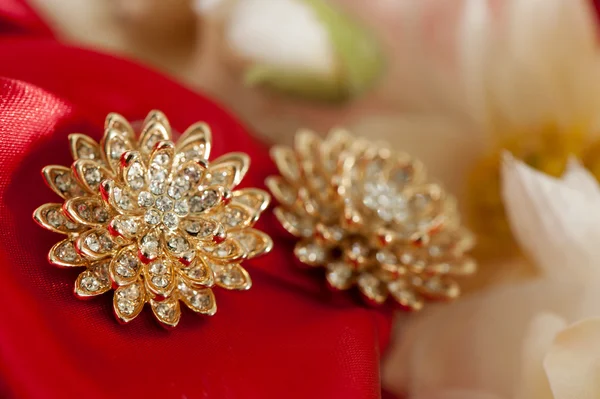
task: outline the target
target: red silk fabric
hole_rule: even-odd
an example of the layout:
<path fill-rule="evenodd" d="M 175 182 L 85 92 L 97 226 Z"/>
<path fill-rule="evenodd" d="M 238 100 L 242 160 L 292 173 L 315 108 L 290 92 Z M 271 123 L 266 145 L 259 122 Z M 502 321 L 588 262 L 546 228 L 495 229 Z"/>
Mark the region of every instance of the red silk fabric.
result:
<path fill-rule="evenodd" d="M 66 135 L 81 131 L 99 140 L 105 114 L 115 110 L 131 120 L 141 120 L 152 108 L 163 110 L 178 131 L 201 119 L 213 127 L 214 149 L 211 158 L 230 151 L 247 151 L 253 163 L 243 185 L 264 188 L 263 179 L 274 171 L 266 146 L 255 140 L 239 122 L 211 100 L 183 88 L 163 76 L 131 62 L 61 44 L 45 32 L 34 15 L 20 21 L 0 2 L 0 31 L 20 34 L 0 37 L 0 129 L 0 398 L 119 398 L 123 397 L 172 398 L 375 398 L 381 396 L 379 376 L 380 352 L 386 346 L 390 328 L 390 312 L 366 308 L 349 293 L 335 294 L 325 290 L 323 276 L 296 269 L 289 241 L 282 237 L 269 211 L 258 226 L 273 236 L 276 247 L 270 255 L 245 263 L 255 283 L 249 292 L 233 292 L 215 288 L 219 312 L 211 318 L 184 312 L 179 326 L 170 332 L 160 328 L 147 308 L 131 324 L 120 326 L 113 317 L 110 293 L 88 301 L 75 300 L 72 292 L 77 271 L 60 270 L 48 264 L 45 254 L 61 236 L 39 228 L 31 219 L 32 211 L 40 204 L 59 200 L 45 185 L 39 173 L 44 164 L 71 164 Z"/>

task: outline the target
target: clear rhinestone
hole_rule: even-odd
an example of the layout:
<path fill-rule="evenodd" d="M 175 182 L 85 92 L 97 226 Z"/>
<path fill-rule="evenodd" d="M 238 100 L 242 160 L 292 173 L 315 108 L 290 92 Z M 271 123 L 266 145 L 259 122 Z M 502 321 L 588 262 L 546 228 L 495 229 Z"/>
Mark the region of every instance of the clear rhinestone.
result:
<path fill-rule="evenodd" d="M 299 247 L 296 251 L 296 255 L 303 261 L 310 263 L 317 264 L 324 262 L 327 254 L 324 248 L 314 243 L 309 244 L 304 246 Z"/>
<path fill-rule="evenodd" d="M 175 213 L 171 212 L 168 212 L 164 214 L 163 218 L 163 222 L 166 227 L 172 230 L 177 228 L 179 224 L 179 218 Z"/>
<path fill-rule="evenodd" d="M 204 280 L 207 276 L 207 272 L 206 268 L 201 265 L 196 265 L 196 266 L 183 269 L 185 274 L 189 277 L 195 280 Z"/>
<path fill-rule="evenodd" d="M 119 300 L 120 299 L 125 299 L 131 301 L 136 301 L 140 296 L 140 289 L 138 285 L 136 284 L 131 284 L 131 285 L 123 287 L 117 292 Z"/>
<path fill-rule="evenodd" d="M 164 193 L 165 189 L 165 183 L 158 180 L 151 180 L 149 187 L 151 192 L 156 195 L 160 195 Z"/>
<path fill-rule="evenodd" d="M 129 210 L 133 209 L 133 203 L 130 196 L 125 192 L 121 189 L 117 187 L 115 187 L 113 191 L 114 198 L 117 204 L 121 209 L 125 210 Z"/>
<path fill-rule="evenodd" d="M 114 160 L 120 159 L 122 155 L 127 149 L 125 142 L 119 139 L 114 139 L 111 144 L 110 157 Z"/>
<path fill-rule="evenodd" d="M 176 308 L 174 303 L 173 303 L 162 302 L 157 304 L 155 308 L 157 314 L 161 319 L 166 320 L 173 320 L 176 316 Z"/>
<path fill-rule="evenodd" d="M 98 239 L 99 239 L 100 245 L 103 252 L 109 251 L 113 248 L 114 244 L 108 234 L 105 233 L 100 235 Z"/>
<path fill-rule="evenodd" d="M 151 264 L 149 268 L 149 272 L 153 274 L 166 274 L 168 271 L 168 269 L 164 262 L 158 261 L 156 261 Z"/>
<path fill-rule="evenodd" d="M 181 253 L 186 251 L 190 249 L 188 241 L 184 238 L 180 236 L 176 236 L 171 238 L 170 238 L 167 243 L 167 247 L 168 246 L 170 250 L 176 253 Z"/>
<path fill-rule="evenodd" d="M 91 213 L 89 208 L 87 204 L 85 203 L 78 203 L 76 207 L 76 211 L 79 216 L 85 220 L 89 221 L 91 217 Z"/>
<path fill-rule="evenodd" d="M 156 164 L 152 164 L 150 167 L 149 172 L 149 176 L 151 180 L 155 180 L 159 182 L 165 182 L 167 178 L 168 173 L 167 169 L 164 168 Z"/>
<path fill-rule="evenodd" d="M 383 264 L 394 265 L 398 263 L 398 259 L 397 258 L 392 252 L 385 250 L 381 250 L 376 253 L 376 258 L 378 262 Z"/>
<path fill-rule="evenodd" d="M 94 148 L 86 144 L 82 143 L 81 142 L 77 149 L 77 153 L 79 157 L 79 158 L 88 159 L 95 159 L 96 157 L 96 153 Z"/>
<path fill-rule="evenodd" d="M 380 288 L 380 282 L 376 277 L 371 274 L 363 273 L 358 277 L 358 283 L 366 295 L 371 298 L 376 298 L 381 295 Z"/>
<path fill-rule="evenodd" d="M 65 173 L 61 173 L 63 174 L 57 174 L 54 180 L 56 187 L 62 192 L 68 192 L 71 188 L 73 182 L 69 175 Z"/>
<path fill-rule="evenodd" d="M 127 180 L 130 186 L 135 190 L 141 189 L 144 185 L 144 177 L 143 179 L 144 172 L 142 164 L 138 162 L 134 162 L 129 168 L 127 172 Z"/>
<path fill-rule="evenodd" d="M 237 238 L 239 243 L 241 244 L 245 251 L 245 252 L 249 253 L 258 248 L 259 244 L 257 237 L 253 234 L 247 234 L 239 235 Z"/>
<path fill-rule="evenodd" d="M 134 312 L 135 308 L 135 303 L 129 300 L 125 299 L 120 299 L 117 301 L 117 305 L 121 313 L 125 314 L 126 315 L 130 315 Z"/>
<path fill-rule="evenodd" d="M 78 256 L 74 246 L 72 242 L 65 242 L 57 248 L 57 257 L 63 261 L 72 262 L 76 260 L 77 260 Z"/>
<path fill-rule="evenodd" d="M 142 207 L 149 207 L 153 205 L 154 201 L 154 199 L 151 193 L 146 191 L 143 191 L 139 193 L 138 198 L 138 205 Z"/>
<path fill-rule="evenodd" d="M 107 221 L 109 217 L 108 211 L 103 207 L 99 206 L 98 206 L 94 208 L 93 213 L 94 217 L 94 221 L 98 223 L 103 223 Z"/>
<path fill-rule="evenodd" d="M 100 183 L 102 178 L 102 175 L 99 168 L 95 167 L 89 167 L 84 170 L 84 178 L 88 184 L 92 186 L 96 185 Z"/>
<path fill-rule="evenodd" d="M 179 176 L 173 181 L 169 187 L 168 192 L 169 196 L 175 199 L 181 198 L 186 191 L 190 189 L 190 184 L 188 180 L 181 176 Z"/>
<path fill-rule="evenodd" d="M 337 263 L 332 263 L 327 266 L 328 271 L 327 278 L 331 285 L 335 287 L 341 288 L 347 286 L 349 279 L 351 279 L 353 275 L 353 271 L 349 266 L 342 262 L 335 262 Z"/>
<path fill-rule="evenodd" d="M 366 245 L 361 242 L 355 242 L 351 245 L 350 250 L 352 256 L 357 257 L 367 257 L 369 254 L 369 249 Z"/>
<path fill-rule="evenodd" d="M 99 290 L 101 286 L 100 282 L 96 277 L 92 275 L 89 275 L 82 278 L 81 283 L 82 287 L 86 290 L 90 292 L 94 292 Z"/>
<path fill-rule="evenodd" d="M 142 238 L 141 243 L 141 248 L 145 253 L 151 257 L 155 257 L 158 253 L 159 247 L 159 242 L 158 238 L 154 235 L 150 234 L 148 234 Z"/>
<path fill-rule="evenodd" d="M 154 209 L 150 209 L 145 213 L 144 218 L 145 222 L 151 225 L 155 225 L 159 223 L 161 219 L 160 216 L 159 212 Z"/>
<path fill-rule="evenodd" d="M 239 268 L 235 267 L 229 267 L 225 266 L 222 271 L 218 275 L 218 280 L 223 284 L 227 286 L 234 287 L 243 284 L 245 280 L 244 276 Z"/>
<path fill-rule="evenodd" d="M 66 218 L 65 219 L 65 227 L 70 230 L 76 229 L 78 227 L 77 224 Z"/>
<path fill-rule="evenodd" d="M 86 246 L 90 249 L 95 252 L 99 252 L 101 248 L 101 244 L 99 239 L 97 235 L 93 233 L 87 236 L 84 241 Z"/>
<path fill-rule="evenodd" d="M 161 211 L 161 212 L 165 212 L 171 210 L 173 207 L 173 200 L 166 196 L 162 196 L 157 198 L 155 204 L 157 209 Z"/>
<path fill-rule="evenodd" d="M 218 193 L 213 190 L 207 190 L 203 192 L 198 196 L 192 196 L 189 202 L 191 212 L 199 213 L 216 205 L 218 201 L 219 197 Z"/>
<path fill-rule="evenodd" d="M 211 184 L 222 185 L 226 182 L 229 175 L 228 171 L 222 170 L 224 171 L 215 171 L 211 172 L 211 176 L 210 181 L 211 179 Z"/>
<path fill-rule="evenodd" d="M 187 179 L 192 183 L 198 183 L 200 179 L 201 175 L 201 172 L 198 167 L 189 165 L 184 168 L 183 173 L 186 179 Z"/>
<path fill-rule="evenodd" d="M 178 215 L 183 216 L 187 215 L 189 211 L 189 206 L 187 200 L 183 199 L 175 202 L 174 206 L 174 210 Z"/>
<path fill-rule="evenodd" d="M 121 231 L 127 235 L 135 235 L 137 232 L 139 227 L 137 221 L 133 219 L 122 219 L 119 224 Z"/>
<path fill-rule="evenodd" d="M 161 288 L 165 288 L 168 285 L 169 281 L 167 277 L 165 276 L 159 275 L 161 276 L 155 276 L 151 278 L 152 283 L 157 287 Z"/>
<path fill-rule="evenodd" d="M 170 159 L 169 155 L 163 152 L 158 154 L 153 158 L 152 162 L 159 165 L 166 165 L 169 163 Z"/>
<path fill-rule="evenodd" d="M 242 223 L 244 221 L 245 215 L 242 211 L 236 208 L 230 208 L 227 212 L 223 218 L 223 222 L 230 227 L 235 227 Z"/>
<path fill-rule="evenodd" d="M 189 299 L 190 303 L 194 308 L 201 309 L 206 309 L 210 308 L 211 304 L 211 297 L 205 293 L 203 292 L 196 292 L 196 293 L 192 295 Z"/>
<path fill-rule="evenodd" d="M 231 255 L 235 252 L 235 246 L 229 242 L 225 242 L 217 247 L 216 252 L 215 250 L 215 255 L 222 258 L 227 257 Z"/>
<path fill-rule="evenodd" d="M 158 134 L 152 134 L 147 140 L 145 144 L 145 147 L 147 151 L 152 150 L 155 145 L 162 139 L 162 135 Z"/>
<path fill-rule="evenodd" d="M 60 227 L 65 221 L 64 217 L 59 211 L 55 210 L 51 210 L 47 213 L 46 217 L 49 224 L 56 228 Z"/>
<path fill-rule="evenodd" d="M 137 272 L 139 265 L 138 259 L 134 255 L 130 253 L 123 254 L 118 260 L 117 264 L 115 269 L 116 273 L 124 277 L 129 278 L 134 276 Z"/>

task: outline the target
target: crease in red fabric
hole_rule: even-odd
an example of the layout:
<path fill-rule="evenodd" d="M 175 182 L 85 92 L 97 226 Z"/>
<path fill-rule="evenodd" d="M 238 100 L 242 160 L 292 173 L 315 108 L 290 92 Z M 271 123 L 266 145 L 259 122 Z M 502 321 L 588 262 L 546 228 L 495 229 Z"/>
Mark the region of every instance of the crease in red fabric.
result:
<path fill-rule="evenodd" d="M 0 0 L 0 34 L 5 35 L 30 35 L 53 36 L 51 29 L 37 14 L 29 4 L 24 0 Z"/>
<path fill-rule="evenodd" d="M 0 284 L 0 304 L 10 304 L 8 315 L 0 326 L 0 368 L 6 395 L 27 398 L 115 397 L 214 398 L 374 398 L 381 396 L 379 377 L 380 352 L 387 344 L 391 324 L 389 310 L 367 308 L 349 294 L 333 294 L 324 289 L 323 277 L 295 268 L 290 242 L 278 235 L 276 223 L 267 214 L 259 227 L 275 237 L 275 250 L 269 255 L 246 263 L 255 284 L 249 292 L 232 292 L 215 289 L 219 310 L 213 318 L 201 317 L 186 311 L 175 331 L 160 330 L 147 310 L 129 325 L 119 326 L 113 318 L 110 293 L 86 302 L 73 299 L 74 271 L 56 269 L 47 264 L 46 251 L 61 237 L 34 226 L 30 214 L 40 203 L 59 200 L 43 183 L 38 171 L 46 164 L 70 164 L 66 135 L 77 130 L 99 139 L 105 115 L 114 110 L 133 120 L 142 119 L 151 108 L 162 109 L 178 132 L 197 120 L 206 120 L 214 130 L 214 156 L 231 151 L 247 151 L 253 163 L 243 185 L 264 188 L 264 178 L 275 171 L 265 146 L 252 137 L 238 121 L 213 102 L 178 85 L 163 76 L 128 61 L 63 45 L 52 40 L 5 38 L 0 41 L 1 54 L 0 74 L 26 83 L 3 79 L 0 94 Z"/>

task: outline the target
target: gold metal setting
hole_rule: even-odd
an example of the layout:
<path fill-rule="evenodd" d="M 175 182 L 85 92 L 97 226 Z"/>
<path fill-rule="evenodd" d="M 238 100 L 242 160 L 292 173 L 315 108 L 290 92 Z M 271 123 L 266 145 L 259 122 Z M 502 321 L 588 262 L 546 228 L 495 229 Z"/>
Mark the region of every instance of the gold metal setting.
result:
<path fill-rule="evenodd" d="M 473 274 L 477 268 L 474 260 L 466 255 L 475 243 L 472 234 L 461 226 L 455 200 L 437 184 L 428 181 L 423 164 L 406 154 L 394 152 L 387 146 L 356 138 L 342 130 L 334 130 L 324 140 L 309 131 L 300 131 L 296 136 L 294 149 L 282 146 L 274 146 L 271 153 L 281 175 L 269 177 L 266 183 L 279 204 L 274 211 L 282 226 L 295 237 L 299 238 L 294 251 L 297 258 L 305 265 L 325 268 L 327 284 L 335 290 L 346 290 L 356 285 L 368 303 L 383 304 L 390 295 L 402 308 L 419 311 L 427 300 L 449 300 L 460 296 L 460 288 L 456 278 Z"/>
<path fill-rule="evenodd" d="M 165 115 L 158 111 L 152 111 L 144 122 L 138 138 L 128 121 L 118 114 L 109 114 L 106 120 L 104 137 L 99 144 L 84 134 L 73 134 L 68 137 L 74 161 L 71 168 L 53 165 L 45 167 L 42 173 L 49 187 L 62 198 L 65 202 L 43 204 L 33 214 L 35 221 L 48 230 L 66 235 L 65 239 L 53 246 L 48 255 L 49 262 L 60 267 L 81 267 L 85 269 L 76 280 L 75 293 L 80 298 L 95 296 L 114 289 L 113 307 L 118 320 L 128 323 L 140 313 L 145 303 L 149 303 L 156 318 L 165 326 L 177 326 L 181 316 L 180 301 L 195 312 L 213 316 L 217 309 L 212 287 L 216 285 L 226 289 L 246 290 L 251 287 L 251 278 L 240 262 L 270 252 L 273 243 L 268 236 L 252 227 L 269 204 L 270 196 L 265 191 L 249 188 L 233 190 L 242 180 L 249 167 L 249 157 L 242 153 L 229 153 L 209 163 L 211 132 L 205 123 L 197 123 L 189 127 L 175 144 L 172 140 L 171 127 Z"/>

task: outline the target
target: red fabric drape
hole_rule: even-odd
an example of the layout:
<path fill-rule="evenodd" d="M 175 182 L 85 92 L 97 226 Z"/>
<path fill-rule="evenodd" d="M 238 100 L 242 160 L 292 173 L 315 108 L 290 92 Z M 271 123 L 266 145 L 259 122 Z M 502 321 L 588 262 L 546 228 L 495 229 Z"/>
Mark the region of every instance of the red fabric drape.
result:
<path fill-rule="evenodd" d="M 44 184 L 38 172 L 45 164 L 70 164 L 67 133 L 83 132 L 99 140 L 104 116 L 114 110 L 133 120 L 142 119 L 151 108 L 162 109 L 179 132 L 195 121 L 204 120 L 213 127 L 214 156 L 231 151 L 245 151 L 252 157 L 252 165 L 243 185 L 262 187 L 265 176 L 275 171 L 265 146 L 252 137 L 239 122 L 215 103 L 180 86 L 157 73 L 127 61 L 61 44 L 50 36 L 38 34 L 0 37 L 0 77 L 0 108 L 0 332 L 0 397 L 37 398 L 104 398 L 109 397 L 224 398 L 374 398 L 380 396 L 379 369 L 380 352 L 387 342 L 391 322 L 388 311 L 365 308 L 350 295 L 328 293 L 321 277 L 295 268 L 290 243 L 281 237 L 269 211 L 258 227 L 273 235 L 276 247 L 270 255 L 246 263 L 255 284 L 249 292 L 231 292 L 215 288 L 219 310 L 212 319 L 185 312 L 178 328 L 168 332 L 158 327 L 148 309 L 129 325 L 121 326 L 113 319 L 110 293 L 86 302 L 74 299 L 72 292 L 76 272 L 50 267 L 45 254 L 60 236 L 40 229 L 31 219 L 31 213 L 41 203 L 59 200 Z M 5 5 L 0 1 L 0 32 L 4 26 Z M 11 18 L 10 26 L 27 27 Z"/>

